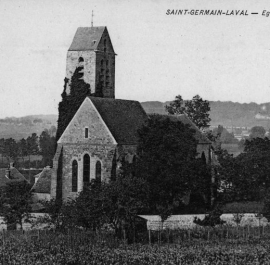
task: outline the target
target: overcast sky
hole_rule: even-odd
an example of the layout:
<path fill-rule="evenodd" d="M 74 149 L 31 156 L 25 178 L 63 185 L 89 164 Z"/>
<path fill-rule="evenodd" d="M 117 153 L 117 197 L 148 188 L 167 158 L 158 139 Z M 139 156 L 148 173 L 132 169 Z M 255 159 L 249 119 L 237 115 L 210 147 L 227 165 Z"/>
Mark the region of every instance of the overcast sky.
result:
<path fill-rule="evenodd" d="M 163 101 L 173 100 L 176 95 L 181 94 L 184 99 L 190 99 L 197 94 L 208 100 L 263 103 L 270 102 L 270 17 L 262 16 L 263 9 L 270 11 L 269 1 L 216 1 L 168 1 L 136 0 L 131 1 L 87 0 L 38 0 L 0 0 L 0 117 L 36 114 L 56 114 L 63 88 L 65 73 L 66 54 L 77 28 L 91 26 L 91 11 L 94 10 L 94 26 L 107 26 L 117 56 L 116 61 L 116 98 L 143 101 Z M 167 9 L 215 9 L 221 9 L 225 12 L 237 9 L 247 10 L 248 16 L 218 16 L 166 15 Z M 258 12 L 258 15 L 251 15 L 251 12 Z"/>

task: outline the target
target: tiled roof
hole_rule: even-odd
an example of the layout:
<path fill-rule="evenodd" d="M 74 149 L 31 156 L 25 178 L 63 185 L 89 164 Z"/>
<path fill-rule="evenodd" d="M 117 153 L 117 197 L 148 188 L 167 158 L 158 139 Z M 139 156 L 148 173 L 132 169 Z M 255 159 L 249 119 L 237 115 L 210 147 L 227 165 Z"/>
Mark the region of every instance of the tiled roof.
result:
<path fill-rule="evenodd" d="M 50 193 L 51 187 L 51 181 L 52 169 L 50 168 L 44 168 L 42 172 L 36 175 L 35 177 L 39 177 L 38 178 L 36 182 L 32 188 L 33 192 L 38 193 Z"/>
<path fill-rule="evenodd" d="M 136 101 L 125 100 L 104 98 L 93 97 L 89 97 L 95 106 L 108 128 L 114 137 L 118 144 L 134 144 L 134 145 L 138 143 L 138 137 L 137 130 L 146 122 L 148 118 L 140 103 Z"/>
<path fill-rule="evenodd" d="M 10 181 L 6 176 L 6 169 L 0 169 L 0 187 L 2 187 L 6 185 L 6 183 Z"/>
<path fill-rule="evenodd" d="M 79 51 L 92 50 L 96 50 L 99 42 L 104 31 L 106 27 L 79 27 L 76 32 L 73 40 L 71 45 L 69 49 L 69 51 Z"/>
<path fill-rule="evenodd" d="M 187 124 L 191 126 L 189 127 L 195 130 L 194 138 L 199 142 L 197 143 L 204 144 L 211 144 L 211 142 L 199 129 L 185 114 L 181 114 L 179 115 L 161 115 L 161 116 L 170 118 L 172 120 L 176 121 L 180 121 L 184 124 Z"/>
<path fill-rule="evenodd" d="M 15 168 L 13 167 L 14 168 L 10 168 L 10 173 L 9 177 L 5 176 L 7 175 L 6 171 L 8 170 L 6 169 L 0 169 L 0 187 L 2 187 L 6 185 L 6 183 L 14 181 L 27 181 L 23 175 Z"/>

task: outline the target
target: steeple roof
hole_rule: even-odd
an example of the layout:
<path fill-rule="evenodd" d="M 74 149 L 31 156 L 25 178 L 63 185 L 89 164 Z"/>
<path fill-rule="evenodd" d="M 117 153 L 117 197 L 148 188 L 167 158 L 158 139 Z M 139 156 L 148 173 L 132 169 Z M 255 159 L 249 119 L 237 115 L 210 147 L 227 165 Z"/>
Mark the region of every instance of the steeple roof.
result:
<path fill-rule="evenodd" d="M 96 50 L 103 33 L 106 28 L 105 26 L 100 26 L 102 27 L 79 27 L 76 32 L 71 45 L 69 49 L 69 51 L 81 51 L 92 50 Z"/>

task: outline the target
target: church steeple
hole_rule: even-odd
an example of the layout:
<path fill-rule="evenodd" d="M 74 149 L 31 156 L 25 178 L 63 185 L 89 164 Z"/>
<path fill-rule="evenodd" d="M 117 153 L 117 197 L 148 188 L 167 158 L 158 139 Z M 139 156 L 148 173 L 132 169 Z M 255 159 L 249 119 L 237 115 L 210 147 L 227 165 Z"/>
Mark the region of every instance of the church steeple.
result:
<path fill-rule="evenodd" d="M 114 98 L 115 96 L 115 54 L 108 31 L 106 27 L 79 27 L 77 30 L 71 45 L 67 53 L 66 77 L 68 80 L 66 91 L 67 95 L 71 92 L 69 87 L 71 78 L 76 69 L 80 68 L 81 79 L 86 83 L 90 85 L 91 94 L 99 97 Z"/>

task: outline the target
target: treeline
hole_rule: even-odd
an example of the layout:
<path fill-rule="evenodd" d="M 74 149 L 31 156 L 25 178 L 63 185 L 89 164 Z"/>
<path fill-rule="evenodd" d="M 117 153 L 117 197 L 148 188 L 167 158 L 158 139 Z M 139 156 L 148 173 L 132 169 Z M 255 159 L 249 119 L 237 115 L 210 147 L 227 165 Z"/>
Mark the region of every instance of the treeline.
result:
<path fill-rule="evenodd" d="M 0 139 L 1 166 L 5 167 L 11 162 L 15 162 L 16 167 L 35 167 L 52 166 L 52 160 L 54 155 L 55 141 L 55 135 L 56 129 L 53 125 L 49 130 L 45 129 L 39 136 L 35 133 L 28 137 L 22 139 L 18 141 L 12 138 L 4 139 L 5 138 Z M 41 160 L 37 158 L 41 155 Z"/>

